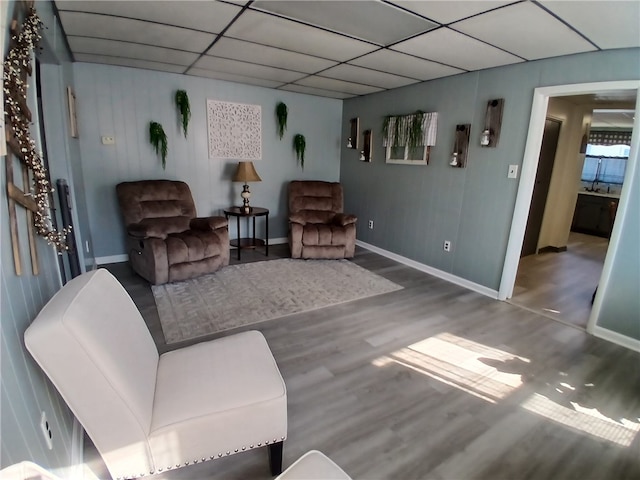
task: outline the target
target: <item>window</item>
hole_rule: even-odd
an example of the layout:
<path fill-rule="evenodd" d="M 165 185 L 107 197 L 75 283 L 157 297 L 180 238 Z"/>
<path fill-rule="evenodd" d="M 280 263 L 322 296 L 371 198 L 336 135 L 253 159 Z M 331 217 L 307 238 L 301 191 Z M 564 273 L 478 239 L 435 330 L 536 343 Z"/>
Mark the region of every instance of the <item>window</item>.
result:
<path fill-rule="evenodd" d="M 422 113 L 421 134 L 415 146 L 409 146 L 415 142 L 410 140 L 412 133 L 412 124 L 418 119 L 417 114 L 398 116 L 392 116 L 388 117 L 388 122 L 383 140 L 383 145 L 385 148 L 386 163 L 422 165 L 427 165 L 429 161 L 430 148 L 435 145 L 437 130 L 437 113 Z"/>
<path fill-rule="evenodd" d="M 629 154 L 630 146 L 626 145 L 598 145 L 588 144 L 581 177 L 582 181 L 597 183 L 622 184 L 624 179 L 627 161 Z"/>

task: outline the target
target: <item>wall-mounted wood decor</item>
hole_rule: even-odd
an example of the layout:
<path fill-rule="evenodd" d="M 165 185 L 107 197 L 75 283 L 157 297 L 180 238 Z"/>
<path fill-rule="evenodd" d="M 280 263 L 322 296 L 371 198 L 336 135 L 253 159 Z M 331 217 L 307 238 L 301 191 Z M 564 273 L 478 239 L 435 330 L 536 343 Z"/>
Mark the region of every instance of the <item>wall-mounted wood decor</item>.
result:
<path fill-rule="evenodd" d="M 372 130 L 365 130 L 363 133 L 363 150 L 361 151 L 360 160 L 366 162 L 372 162 Z"/>
<path fill-rule="evenodd" d="M 484 126 L 481 134 L 480 143 L 481 147 L 496 147 L 499 141 L 502 119 L 504 99 L 495 99 L 487 101 Z"/>
<path fill-rule="evenodd" d="M 350 128 L 349 135 L 347 143 L 347 148 L 354 149 L 358 149 L 359 141 L 359 118 L 357 117 L 350 120 Z"/>
<path fill-rule="evenodd" d="M 467 163 L 468 150 L 470 135 L 470 124 L 457 124 L 454 136 L 454 143 L 451 160 L 449 164 L 450 166 L 458 168 L 465 168 Z"/>
<path fill-rule="evenodd" d="M 31 7 L 20 29 L 17 20 L 13 20 L 10 27 L 11 33 L 9 51 L 3 65 L 4 80 L 3 87 L 5 111 L 5 134 L 7 146 L 7 153 L 5 164 L 10 230 L 15 271 L 17 275 L 22 275 L 22 269 L 16 205 L 26 208 L 26 218 L 28 225 L 29 248 L 31 257 L 32 273 L 36 276 L 39 272 L 35 234 L 43 237 L 60 251 L 67 251 L 66 238 L 69 232 L 68 228 L 57 231 L 52 228 L 51 213 L 49 200 L 52 190 L 48 173 L 42 158 L 30 133 L 31 113 L 27 105 L 27 80 L 32 72 L 32 55 L 34 48 L 41 38 L 39 32 L 42 27 L 42 23 L 36 13 L 35 9 Z M 16 186 L 14 174 L 14 163 L 19 163 L 21 170 L 21 187 Z"/>
<path fill-rule="evenodd" d="M 70 136 L 74 138 L 78 138 L 79 134 L 78 133 L 77 121 L 76 108 L 76 98 L 74 93 L 71 87 L 67 87 L 67 98 L 69 117 L 69 130 Z"/>

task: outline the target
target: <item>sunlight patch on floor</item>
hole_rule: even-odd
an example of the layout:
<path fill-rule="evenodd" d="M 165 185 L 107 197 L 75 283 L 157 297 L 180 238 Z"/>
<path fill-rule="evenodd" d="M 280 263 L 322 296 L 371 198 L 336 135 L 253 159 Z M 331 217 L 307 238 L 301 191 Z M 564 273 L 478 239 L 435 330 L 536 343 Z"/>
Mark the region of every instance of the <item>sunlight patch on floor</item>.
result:
<path fill-rule="evenodd" d="M 525 409 L 568 427 L 624 446 L 630 446 L 640 429 L 640 424 L 623 418 L 618 422 L 603 415 L 595 408 L 584 407 L 575 402 L 569 402 L 573 409 L 561 405 L 543 395 L 536 393 L 521 404 Z"/>
<path fill-rule="evenodd" d="M 391 364 L 399 364 L 492 403 L 505 397 L 522 385 L 522 374 L 530 360 L 448 333 L 441 333 L 373 360 L 373 365 L 381 367 Z"/>

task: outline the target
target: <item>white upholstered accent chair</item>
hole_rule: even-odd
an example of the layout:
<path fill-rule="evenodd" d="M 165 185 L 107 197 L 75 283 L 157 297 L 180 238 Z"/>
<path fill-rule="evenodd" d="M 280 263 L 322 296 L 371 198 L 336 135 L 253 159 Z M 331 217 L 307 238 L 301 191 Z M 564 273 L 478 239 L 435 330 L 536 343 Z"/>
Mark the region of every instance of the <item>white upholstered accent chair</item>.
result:
<path fill-rule="evenodd" d="M 114 478 L 135 478 L 268 445 L 272 476 L 281 473 L 282 446 L 287 434 L 287 403 L 286 388 L 271 352 L 262 334 L 256 331 L 249 331 L 186 347 L 159 355 L 144 320 L 123 287 L 107 270 L 99 269 L 82 275 L 69 282 L 52 298 L 25 332 L 25 342 L 28 350 L 53 383 L 91 438 Z"/>

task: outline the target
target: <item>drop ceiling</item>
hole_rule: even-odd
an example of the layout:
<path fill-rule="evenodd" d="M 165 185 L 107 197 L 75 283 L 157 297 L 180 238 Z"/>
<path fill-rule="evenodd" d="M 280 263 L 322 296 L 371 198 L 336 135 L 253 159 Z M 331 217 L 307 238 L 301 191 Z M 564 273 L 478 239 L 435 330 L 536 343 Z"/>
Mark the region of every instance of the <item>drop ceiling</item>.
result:
<path fill-rule="evenodd" d="M 66 1 L 54 1 L 74 61 L 117 65 L 185 74 L 341 99 L 372 93 L 465 72 L 571 54 L 617 48 L 640 47 L 640 1 L 463 1 L 283 1 L 267 0 L 245 1 Z"/>

